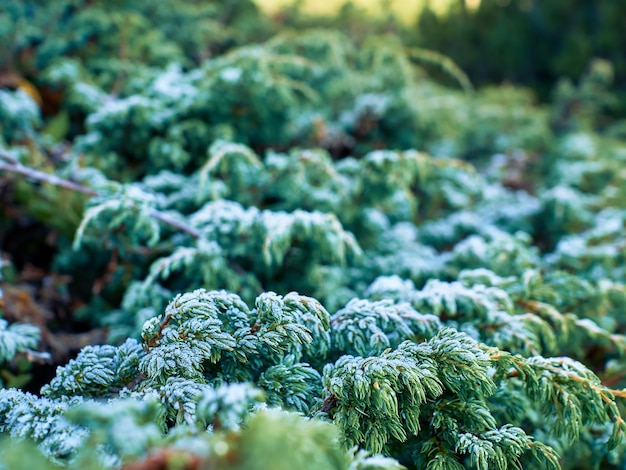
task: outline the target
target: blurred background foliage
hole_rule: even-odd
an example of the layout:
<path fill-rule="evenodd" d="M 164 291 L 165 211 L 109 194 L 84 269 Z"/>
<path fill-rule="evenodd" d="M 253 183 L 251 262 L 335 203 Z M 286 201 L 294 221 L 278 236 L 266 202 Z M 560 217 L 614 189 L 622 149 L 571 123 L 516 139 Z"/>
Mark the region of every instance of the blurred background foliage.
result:
<path fill-rule="evenodd" d="M 593 59 L 600 58 L 610 61 L 613 67 L 615 85 L 623 90 L 626 83 L 626 54 L 623 47 L 623 20 L 626 16 L 626 3 L 612 0 L 442 0 L 385 1 L 367 0 L 324 2 L 300 1 L 258 0 L 258 4 L 287 25 L 328 24 L 361 35 L 382 30 L 392 31 L 400 35 L 405 43 L 441 52 L 455 61 L 468 75 L 473 83 L 479 85 L 510 83 L 531 88 L 542 101 L 549 101 L 553 95 L 555 82 L 575 80 L 585 72 Z M 626 100 L 622 99 L 610 111 L 623 116 L 626 112 Z"/>
<path fill-rule="evenodd" d="M 125 39 L 143 31 L 142 46 L 130 48 L 142 56 L 128 57 L 129 50 L 120 52 L 127 59 L 139 59 L 159 66 L 183 51 L 188 66 L 220 53 L 230 47 L 267 38 L 279 30 L 316 26 L 333 27 L 360 38 L 376 33 L 389 32 L 399 35 L 405 45 L 421 47 L 439 52 L 449 57 L 465 71 L 473 83 L 479 85 L 510 83 L 531 88 L 542 101 L 549 101 L 554 93 L 554 84 L 560 81 L 574 81 L 587 70 L 592 60 L 600 58 L 608 61 L 613 65 L 612 78 L 617 88 L 623 89 L 626 82 L 626 54 L 623 48 L 623 20 L 626 16 L 626 3 L 612 0 L 365 0 L 315 2 L 308 0 L 233 0 L 222 6 L 216 1 L 189 1 L 173 7 L 167 2 L 159 3 L 141 1 L 100 3 L 77 0 L 70 2 L 54 2 L 57 6 L 40 7 L 48 2 L 31 0 L 22 2 L 9 2 L 0 21 L 0 39 L 5 46 L 0 55 L 0 68 L 17 68 L 25 78 L 35 78 L 35 73 L 56 56 L 69 53 L 85 58 L 97 50 L 99 57 L 91 57 L 96 66 L 106 67 L 102 57 L 108 49 L 118 51 Z M 612 105 L 611 114 L 626 114 L 626 99 Z M 47 21 L 52 13 L 54 20 L 42 31 L 37 22 Z M 30 18 L 28 24 L 20 24 L 15 18 Z M 108 12 L 106 20 L 97 14 L 102 9 Z M 12 77 L 2 76 L 5 83 Z M 120 28 L 119 36 L 112 32 Z"/>

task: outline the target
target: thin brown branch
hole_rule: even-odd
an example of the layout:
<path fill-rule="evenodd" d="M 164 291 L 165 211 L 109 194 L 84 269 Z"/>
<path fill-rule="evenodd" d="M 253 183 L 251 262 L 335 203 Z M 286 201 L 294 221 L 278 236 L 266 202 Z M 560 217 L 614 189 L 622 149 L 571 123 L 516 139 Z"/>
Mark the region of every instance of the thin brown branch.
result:
<path fill-rule="evenodd" d="M 5 171 L 21 175 L 27 178 L 40 182 L 46 183 L 91 196 L 95 196 L 96 192 L 89 188 L 65 179 L 60 178 L 55 175 L 43 172 L 23 165 L 19 163 L 4 163 L 0 161 L 0 171 Z M 0 156 L 7 160 L 4 154 L 0 153 Z"/>
<path fill-rule="evenodd" d="M 20 163 L 11 155 L 0 150 L 0 171 L 4 171 L 21 175 L 29 179 L 41 182 L 46 183 L 72 191 L 81 193 L 90 196 L 94 196 L 97 194 L 95 190 L 77 183 L 61 178 L 55 175 L 28 167 Z M 164 224 L 168 225 L 195 238 L 199 238 L 200 234 L 198 230 L 188 225 L 183 222 L 155 209 L 150 209 L 149 216 Z"/>
<path fill-rule="evenodd" d="M 163 223 L 179 230 L 186 233 L 194 238 L 200 238 L 200 232 L 194 228 L 188 225 L 183 222 L 155 209 L 151 209 L 149 213 L 151 217 Z"/>

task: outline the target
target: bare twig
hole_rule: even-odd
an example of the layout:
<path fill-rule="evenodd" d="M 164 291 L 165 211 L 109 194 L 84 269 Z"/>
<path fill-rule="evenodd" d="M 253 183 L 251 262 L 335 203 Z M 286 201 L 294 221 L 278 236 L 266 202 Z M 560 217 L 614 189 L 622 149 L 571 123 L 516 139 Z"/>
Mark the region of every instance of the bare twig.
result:
<path fill-rule="evenodd" d="M 90 196 L 94 196 L 98 193 L 90 188 L 82 185 L 59 177 L 55 175 L 28 167 L 22 164 L 9 154 L 0 149 L 0 171 L 4 171 L 18 174 L 35 181 L 46 183 L 72 191 L 81 193 Z M 188 225 L 183 222 L 155 209 L 151 209 L 148 214 L 153 218 L 164 224 L 168 225 L 195 238 L 199 238 L 200 234 L 198 230 Z"/>
<path fill-rule="evenodd" d="M 183 222 L 155 209 L 150 209 L 149 215 L 153 218 L 163 223 L 179 230 L 186 233 L 194 238 L 200 238 L 200 232 L 194 228 L 188 225 Z"/>
<path fill-rule="evenodd" d="M 96 192 L 89 188 L 65 179 L 60 178 L 54 175 L 30 168 L 23 165 L 18 162 L 8 163 L 4 163 L 0 160 L 0 171 L 5 171 L 15 173 L 37 181 L 46 183 L 91 196 L 95 196 Z M 0 153 L 0 157 L 7 161 L 13 161 L 13 158 Z"/>

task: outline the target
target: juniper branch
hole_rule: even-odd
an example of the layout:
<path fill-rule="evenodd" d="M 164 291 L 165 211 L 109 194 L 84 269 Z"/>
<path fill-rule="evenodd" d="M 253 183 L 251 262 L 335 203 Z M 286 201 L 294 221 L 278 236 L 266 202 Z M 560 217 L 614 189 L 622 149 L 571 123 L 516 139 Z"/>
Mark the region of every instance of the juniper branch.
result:
<path fill-rule="evenodd" d="M 4 163 L 0 160 L 0 170 L 21 175 L 31 180 L 45 183 L 89 196 L 96 196 L 98 192 L 90 188 L 66 179 L 61 178 L 55 175 L 28 167 L 20 163 L 15 158 L 0 149 L 0 158 L 9 163 Z M 168 225 L 195 238 L 200 238 L 200 233 L 196 229 L 188 225 L 183 222 L 155 209 L 150 209 L 149 216 L 166 225 Z"/>
<path fill-rule="evenodd" d="M 81 193 L 89 196 L 93 196 L 97 194 L 94 190 L 79 184 L 42 171 L 31 168 L 20 163 L 15 158 L 1 150 L 0 151 L 0 158 L 9 163 L 4 163 L 0 161 L 0 170 L 17 174 L 19 174 L 29 179 L 50 184 L 56 186 L 72 191 Z"/>

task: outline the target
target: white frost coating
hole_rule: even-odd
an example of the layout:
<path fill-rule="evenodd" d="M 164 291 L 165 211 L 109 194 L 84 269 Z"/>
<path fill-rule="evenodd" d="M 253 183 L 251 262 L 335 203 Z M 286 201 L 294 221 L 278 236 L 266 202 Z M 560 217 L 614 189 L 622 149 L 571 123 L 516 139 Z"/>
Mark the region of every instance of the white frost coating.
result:
<path fill-rule="evenodd" d="M 384 456 L 380 454 L 376 454 L 378 455 L 371 456 L 366 459 L 367 465 L 375 467 L 386 468 L 390 465 L 398 466 L 395 460 Z"/>
<path fill-rule="evenodd" d="M 96 87 L 89 84 L 83 82 L 79 82 L 74 85 L 72 92 L 82 98 L 82 100 L 92 105 L 99 105 L 104 102 L 107 95 L 103 93 Z"/>
<path fill-rule="evenodd" d="M 281 211 L 277 212 L 263 211 L 261 215 L 267 225 L 267 227 L 271 229 L 273 237 L 280 237 L 289 234 L 292 228 L 294 221 L 294 217 L 290 214 Z"/>
<path fill-rule="evenodd" d="M 593 238 L 602 238 L 610 234 L 620 235 L 621 234 L 626 223 L 626 214 L 622 214 L 621 211 L 614 211 L 610 209 L 606 209 L 597 214 L 596 219 L 596 225 L 591 234 Z"/>
<path fill-rule="evenodd" d="M 585 259 L 590 260 L 613 259 L 619 256 L 623 249 L 617 241 L 622 234 L 625 223 L 626 215 L 619 211 L 607 209 L 597 214 L 595 220 L 595 227 L 579 235 L 568 236 L 561 239 L 553 253 L 546 256 L 546 261 L 552 264 L 567 260 Z M 599 264 L 590 274 L 596 277 L 604 277 L 608 275 Z"/>
<path fill-rule="evenodd" d="M 188 101 L 196 97 L 198 91 L 196 87 L 188 83 L 188 79 L 182 72 L 178 65 L 174 65 L 169 67 L 165 72 L 159 75 L 152 85 L 152 91 L 161 96 L 170 98 L 174 101 Z"/>
<path fill-rule="evenodd" d="M 592 136 L 586 133 L 578 133 L 567 136 L 563 141 L 561 147 L 565 156 L 589 158 L 593 156 L 597 151 L 595 142 Z"/>
<path fill-rule="evenodd" d="M 246 220 L 249 216 L 254 216 L 260 211 L 253 207 L 246 210 L 237 202 L 225 200 L 207 202 L 202 208 L 190 216 L 190 221 L 193 226 L 205 226 L 219 228 L 220 225 L 223 226 L 219 231 L 224 233 L 228 233 L 235 229 L 241 221 Z"/>
<path fill-rule="evenodd" d="M 419 234 L 419 229 L 412 224 L 408 222 L 400 222 L 396 224 L 392 227 L 393 239 L 406 243 L 414 242 L 417 238 Z"/>
<path fill-rule="evenodd" d="M 557 200 L 561 202 L 570 203 L 579 199 L 581 199 L 582 195 L 576 191 L 569 187 L 559 185 L 552 188 L 544 193 L 544 199 L 548 199 L 552 198 Z"/>
<path fill-rule="evenodd" d="M 34 132 L 33 127 L 40 122 L 40 115 L 38 106 L 32 98 L 21 89 L 14 92 L 7 92 L 0 90 L 0 121 L 5 128 L 5 132 L 11 134 L 15 134 L 14 137 L 20 137 L 28 134 Z"/>
<path fill-rule="evenodd" d="M 146 192 L 136 185 L 127 185 L 125 190 L 127 197 L 134 201 L 139 202 L 153 206 L 156 202 L 156 198 L 154 194 Z"/>
<path fill-rule="evenodd" d="M 245 405 L 247 399 L 250 392 L 250 388 L 245 384 L 233 384 L 228 387 L 228 393 L 224 395 L 224 403 L 229 404 L 234 404 L 239 403 Z"/>
<path fill-rule="evenodd" d="M 512 203 L 519 201 L 524 205 L 531 204 L 538 207 L 540 206 L 538 199 L 523 190 L 516 191 L 512 191 L 499 184 L 485 184 L 483 190 L 483 197 L 488 202 L 500 202 L 504 199 L 511 200 Z"/>
<path fill-rule="evenodd" d="M 14 115 L 25 113 L 32 116 L 38 116 L 38 110 L 37 105 L 34 101 L 27 93 L 20 89 L 14 92 L 10 92 L 0 91 L 0 111 L 4 108 L 5 112 Z"/>
<path fill-rule="evenodd" d="M 371 208 L 367 208 L 365 211 L 365 215 L 369 226 L 378 228 L 381 232 L 389 229 L 390 224 L 389 220 L 385 214 L 381 211 L 377 209 Z M 406 224 L 409 225 L 413 227 L 411 224 Z M 415 239 L 415 235 L 414 237 L 411 239 Z"/>
<path fill-rule="evenodd" d="M 484 239 L 477 235 L 473 235 L 464 240 L 456 245 L 453 252 L 460 254 L 472 253 L 476 255 L 478 258 L 483 259 L 486 255 L 487 245 Z"/>
<path fill-rule="evenodd" d="M 232 67 L 227 67 L 223 69 L 220 73 L 220 78 L 224 81 L 231 83 L 236 83 L 240 80 L 243 73 L 240 67 L 234 67 L 230 66 Z"/>
<path fill-rule="evenodd" d="M 409 292 L 415 290 L 415 286 L 412 280 L 409 279 L 405 280 L 396 275 L 390 276 L 381 276 L 375 279 L 371 285 L 368 288 L 365 294 L 368 297 L 378 294 Z"/>
<path fill-rule="evenodd" d="M 135 95 L 130 96 L 130 97 L 122 99 L 117 99 L 109 100 L 103 103 L 99 111 L 89 116 L 88 121 L 87 119 L 88 124 L 96 124 L 106 119 L 111 115 L 128 113 L 129 109 L 136 106 L 140 106 L 147 107 L 151 106 L 152 102 L 151 100 L 143 96 Z"/>
<path fill-rule="evenodd" d="M 77 61 L 70 59 L 63 59 L 65 60 L 58 61 L 48 68 L 45 73 L 46 79 L 54 83 L 59 83 L 63 82 L 68 83 L 78 81 L 81 73 L 81 66 Z"/>
<path fill-rule="evenodd" d="M 339 121 L 343 126 L 350 127 L 353 125 L 366 114 L 372 114 L 376 116 L 382 116 L 388 107 L 390 100 L 387 95 L 371 93 L 367 93 L 357 97 L 353 109 L 341 113 Z"/>
<path fill-rule="evenodd" d="M 381 164 L 385 163 L 387 161 L 393 161 L 398 159 L 398 153 L 393 151 L 387 150 L 375 150 L 368 153 L 365 158 L 369 161 Z"/>

